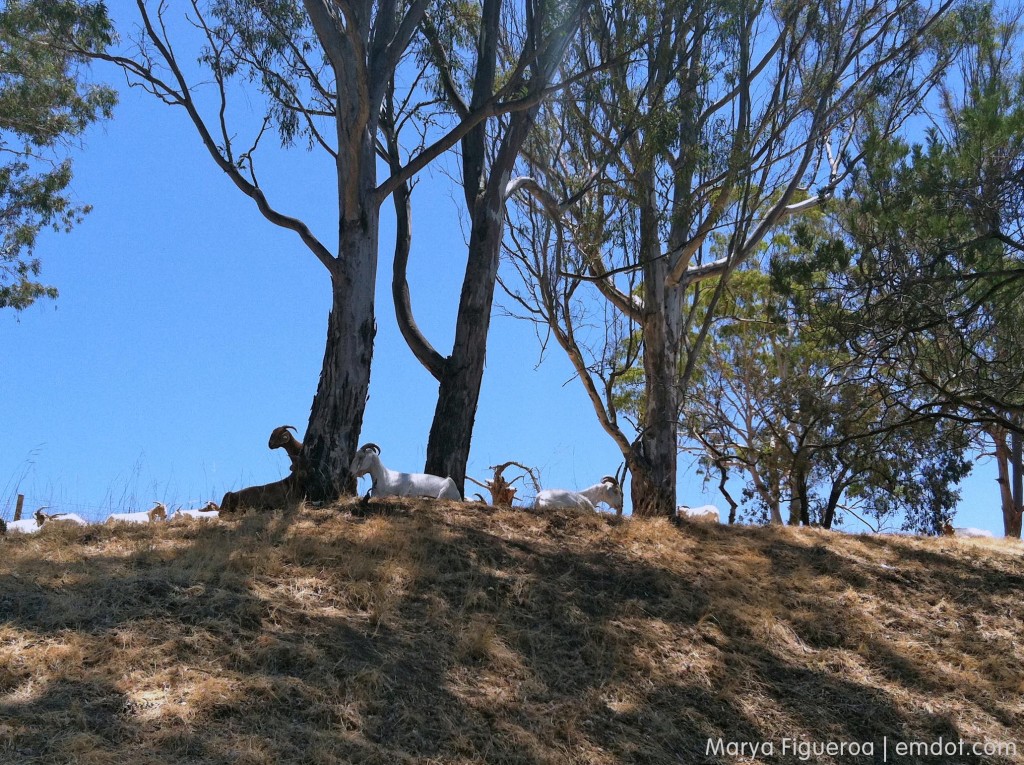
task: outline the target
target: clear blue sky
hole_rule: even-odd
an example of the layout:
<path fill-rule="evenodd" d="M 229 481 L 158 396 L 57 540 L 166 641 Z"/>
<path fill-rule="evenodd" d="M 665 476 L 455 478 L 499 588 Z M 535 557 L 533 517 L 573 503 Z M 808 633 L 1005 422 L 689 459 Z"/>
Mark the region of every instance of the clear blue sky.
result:
<path fill-rule="evenodd" d="M 141 91 L 123 87 L 114 120 L 90 130 L 76 160 L 74 195 L 95 209 L 71 234 L 46 233 L 38 246 L 45 282 L 59 287 L 61 296 L 20 313 L 0 310 L 0 346 L 4 358 L 0 384 L 0 516 L 10 518 L 16 493 L 25 493 L 30 511 L 42 503 L 98 519 L 115 510 L 147 509 L 153 500 L 193 507 L 242 486 L 276 480 L 289 470 L 286 455 L 266 449 L 267 437 L 274 426 L 294 423 L 303 435 L 321 366 L 330 293 L 328 274 L 293 234 L 270 225 L 214 165 L 182 111 L 165 106 Z M 513 459 L 538 468 L 546 487 L 580 488 L 615 470 L 622 457 L 599 425 L 570 365 L 555 345 L 538 368 L 540 347 L 532 326 L 494 311 L 487 365 L 468 473 L 480 480 L 488 476 L 487 466 Z M 421 470 L 438 386 L 412 356 L 398 332 L 390 299 L 392 227 L 388 202 L 382 229 L 377 299 L 378 325 L 370 394 L 361 440 L 379 443 L 389 468 Z M 409 274 L 416 318 L 441 353 L 449 352 L 466 254 L 461 204 L 449 177 L 436 168 L 424 175 L 414 195 L 414 242 Z M 260 171 L 261 183 L 281 211 L 303 218 L 333 249 L 337 237 L 334 181 L 323 155 L 290 151 Z M 1002 531 L 993 466 L 987 465 L 967 481 L 957 523 Z M 692 505 L 710 502 L 725 507 L 684 461 L 680 466 L 679 502 Z M 100 80 L 124 82 L 112 69 L 99 69 Z M 124 1 L 110 4 L 114 13 L 124 12 Z"/>

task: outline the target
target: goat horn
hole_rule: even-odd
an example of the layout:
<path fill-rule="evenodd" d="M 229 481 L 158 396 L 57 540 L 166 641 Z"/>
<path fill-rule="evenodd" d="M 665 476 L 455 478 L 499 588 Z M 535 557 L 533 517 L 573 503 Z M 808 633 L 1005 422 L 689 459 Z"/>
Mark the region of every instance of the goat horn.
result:
<path fill-rule="evenodd" d="M 617 486 L 620 485 L 616 477 L 611 475 L 607 475 L 601 478 L 601 483 L 609 482 Z"/>
<path fill-rule="evenodd" d="M 374 451 L 376 454 L 380 455 L 381 451 L 380 447 L 373 443 L 368 443 L 360 447 L 359 451 L 370 450 Z"/>
<path fill-rule="evenodd" d="M 615 477 L 620 485 L 622 484 L 627 474 L 627 465 L 624 460 L 616 471 Z"/>
<path fill-rule="evenodd" d="M 285 425 L 283 426 L 279 426 L 283 429 L 289 429 L 293 431 L 297 431 L 296 430 L 295 426 L 289 425 Z"/>

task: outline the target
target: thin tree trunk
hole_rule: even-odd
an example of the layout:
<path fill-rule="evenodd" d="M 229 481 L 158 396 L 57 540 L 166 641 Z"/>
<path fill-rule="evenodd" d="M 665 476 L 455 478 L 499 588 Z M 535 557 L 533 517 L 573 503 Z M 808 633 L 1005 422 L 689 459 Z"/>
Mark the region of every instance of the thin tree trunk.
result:
<path fill-rule="evenodd" d="M 994 443 L 998 477 L 996 478 L 1000 491 L 1001 507 L 1004 526 L 1004 534 L 1008 537 L 1020 538 L 1022 521 L 1021 506 L 1014 502 L 1013 489 L 1011 482 L 1011 451 L 1008 441 L 1008 435 L 1006 431 L 1000 428 L 992 428 L 987 431 Z"/>
<path fill-rule="evenodd" d="M 1011 436 L 1011 470 L 1013 485 L 1012 497 L 1013 505 L 1008 524 L 1004 514 L 1004 523 L 1005 535 L 1009 537 L 1020 538 L 1022 529 L 1022 510 L 1024 510 L 1024 465 L 1022 465 L 1022 442 L 1020 433 L 1014 432 Z"/>
<path fill-rule="evenodd" d="M 800 467 L 796 467 L 791 475 L 790 482 L 790 489 L 791 493 L 789 509 L 789 525 L 810 525 L 809 510 L 809 493 L 807 483 L 807 476 L 805 470 Z"/>
<path fill-rule="evenodd" d="M 730 525 L 735 524 L 738 506 L 738 504 L 733 498 L 727 489 L 728 471 L 726 467 L 720 462 L 717 464 L 720 474 L 719 491 L 727 501 L 730 507 L 728 515 L 728 522 Z"/>
<path fill-rule="evenodd" d="M 836 510 L 839 501 L 845 489 L 845 485 L 843 481 L 846 472 L 844 468 L 842 477 L 834 481 L 825 507 L 823 511 L 822 521 L 821 526 L 826 529 L 831 529 L 834 522 Z"/>

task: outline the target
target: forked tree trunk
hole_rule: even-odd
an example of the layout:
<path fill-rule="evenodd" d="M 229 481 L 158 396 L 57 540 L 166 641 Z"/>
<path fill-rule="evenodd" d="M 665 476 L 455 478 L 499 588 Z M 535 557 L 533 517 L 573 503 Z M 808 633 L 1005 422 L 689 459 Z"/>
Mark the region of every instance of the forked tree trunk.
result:
<path fill-rule="evenodd" d="M 320 378 L 304 440 L 305 479 L 307 495 L 312 501 L 331 501 L 346 493 L 354 492 L 355 485 L 349 469 L 357 448 L 367 399 L 375 330 L 374 291 L 364 286 L 375 284 L 378 229 L 376 208 L 371 205 L 361 221 L 342 234 L 342 256 L 332 277 L 333 302 L 328 321 L 326 346 Z"/>

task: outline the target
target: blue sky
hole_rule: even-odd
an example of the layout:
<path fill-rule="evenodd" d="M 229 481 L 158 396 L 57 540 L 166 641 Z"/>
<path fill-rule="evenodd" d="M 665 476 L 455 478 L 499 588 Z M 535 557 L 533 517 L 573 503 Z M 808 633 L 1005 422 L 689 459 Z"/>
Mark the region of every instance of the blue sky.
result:
<path fill-rule="evenodd" d="M 91 129 L 76 160 L 74 195 L 95 209 L 71 234 L 46 233 L 38 246 L 44 281 L 61 289 L 58 301 L 44 301 L 21 313 L 0 311 L 0 344 L 4 358 L 0 384 L 0 516 L 10 518 L 16 493 L 25 493 L 29 510 L 43 503 L 96 518 L 115 510 L 147 509 L 153 500 L 193 507 L 242 486 L 276 480 L 288 472 L 287 456 L 265 446 L 272 427 L 288 423 L 304 432 L 321 365 L 330 295 L 328 275 L 295 235 L 270 225 L 214 165 L 182 111 L 167 107 L 141 91 L 123 87 L 114 120 Z M 574 372 L 555 344 L 538 367 L 540 348 L 532 326 L 494 311 L 487 365 L 468 473 L 480 480 L 488 476 L 487 466 L 513 459 L 538 468 L 546 487 L 581 488 L 616 470 L 622 457 L 598 424 Z M 384 207 L 377 298 L 378 333 L 362 440 L 381 444 L 385 465 L 401 470 L 421 470 L 438 386 L 416 361 L 397 331 L 390 296 L 392 229 L 389 202 Z M 442 354 L 450 348 L 466 250 L 460 198 L 439 166 L 425 173 L 414 194 L 414 240 L 409 275 L 417 320 Z M 331 247 L 335 241 L 334 180 L 322 156 L 298 150 L 282 153 L 260 172 L 262 184 L 279 210 L 303 218 Z M 966 485 L 957 523 L 1002 531 L 992 464 L 977 469 Z M 684 460 L 680 466 L 679 503 L 724 505 Z M 112 69 L 99 69 L 99 79 L 122 82 Z"/>

